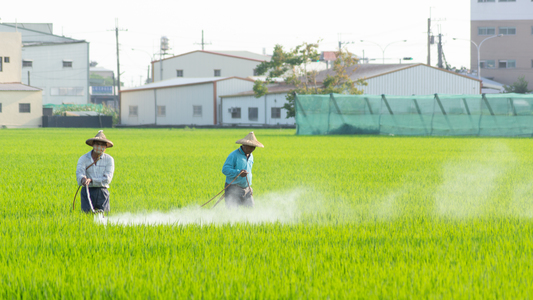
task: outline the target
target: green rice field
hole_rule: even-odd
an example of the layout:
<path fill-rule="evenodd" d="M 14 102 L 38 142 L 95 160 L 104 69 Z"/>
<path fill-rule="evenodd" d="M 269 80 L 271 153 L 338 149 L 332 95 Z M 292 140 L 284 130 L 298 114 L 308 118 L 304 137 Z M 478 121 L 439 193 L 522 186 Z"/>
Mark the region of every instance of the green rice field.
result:
<path fill-rule="evenodd" d="M 296 136 L 294 130 L 254 129 L 258 140 L 266 146 L 254 152 L 253 183 L 256 208 L 227 211 L 224 205 L 199 207 L 223 188 L 225 176 L 220 172 L 227 155 L 239 146 L 234 143 L 250 131 L 245 129 L 107 129 L 103 132 L 116 146 L 105 151 L 115 158 L 115 173 L 111 186 L 111 213 L 103 221 L 80 212 L 79 193 L 74 212 L 71 205 L 77 188 L 75 173 L 78 157 L 91 150 L 84 140 L 95 136 L 97 129 L 1 129 L 0 135 L 0 299 L 530 299 L 533 291 L 533 140 L 526 138 L 411 137 L 373 136 Z"/>

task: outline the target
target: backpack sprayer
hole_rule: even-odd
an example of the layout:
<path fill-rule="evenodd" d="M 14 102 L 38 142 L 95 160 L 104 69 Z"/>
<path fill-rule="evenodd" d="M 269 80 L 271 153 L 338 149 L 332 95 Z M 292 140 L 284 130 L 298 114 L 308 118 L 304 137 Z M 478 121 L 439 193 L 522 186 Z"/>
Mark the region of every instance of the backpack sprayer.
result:
<path fill-rule="evenodd" d="M 241 171 L 229 184 L 212 198 L 202 205 L 199 207 L 203 207 L 214 199 L 220 194 L 226 190 L 244 171 L 245 170 L 241 170 Z M 218 201 L 214 204 L 212 208 L 216 207 L 221 200 L 225 197 L 225 193 L 223 194 L 222 194 Z M 248 187 L 250 187 L 250 185 L 247 177 L 246 176 L 246 180 L 248 184 Z M 253 196 L 253 192 L 251 192 L 252 194 Z"/>

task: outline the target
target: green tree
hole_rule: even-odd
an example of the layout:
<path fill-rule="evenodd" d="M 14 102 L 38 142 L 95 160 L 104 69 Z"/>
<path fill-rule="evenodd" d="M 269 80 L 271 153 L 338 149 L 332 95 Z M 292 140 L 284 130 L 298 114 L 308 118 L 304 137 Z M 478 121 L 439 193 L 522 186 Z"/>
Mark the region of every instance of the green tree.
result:
<path fill-rule="evenodd" d="M 356 85 L 368 85 L 362 78 L 354 81 L 349 77 L 356 69 L 358 59 L 351 53 L 346 50 L 341 50 L 336 53 L 336 59 L 333 64 L 334 76 L 328 75 L 323 82 L 317 82 L 318 71 L 307 69 L 310 63 L 319 61 L 320 55 L 318 49 L 320 40 L 316 43 L 304 43 L 289 51 L 284 51 L 283 46 L 279 45 L 275 46 L 271 61 L 261 63 L 256 70 L 260 76 L 268 72 L 268 75 L 265 81 L 257 80 L 254 85 L 254 89 L 255 97 L 258 98 L 268 93 L 268 85 L 273 83 L 275 78 L 283 78 L 286 85 L 293 87 L 286 95 L 287 102 L 283 106 L 287 111 L 286 118 L 295 117 L 295 94 L 328 94 L 332 93 L 355 94 L 360 94 L 363 92 L 357 89 Z"/>
<path fill-rule="evenodd" d="M 528 83 L 529 82 L 525 81 L 525 76 L 521 76 L 518 80 L 511 85 L 505 85 L 504 88 L 504 93 L 517 93 L 524 94 L 529 93 L 532 91 L 527 88 L 528 87 Z"/>
<path fill-rule="evenodd" d="M 90 74 L 90 79 L 92 87 L 93 86 L 113 86 L 114 84 L 113 78 L 109 77 L 104 77 L 100 75 L 96 74 Z"/>

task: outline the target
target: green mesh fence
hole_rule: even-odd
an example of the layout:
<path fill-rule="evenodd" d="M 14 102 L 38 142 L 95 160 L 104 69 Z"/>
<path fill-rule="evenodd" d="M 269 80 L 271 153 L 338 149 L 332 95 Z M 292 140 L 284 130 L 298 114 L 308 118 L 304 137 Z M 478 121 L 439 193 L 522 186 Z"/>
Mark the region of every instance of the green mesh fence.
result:
<path fill-rule="evenodd" d="M 329 95 L 297 95 L 295 103 L 296 114 L 297 134 L 302 135 L 346 134 L 371 134 L 429 136 L 459 136 L 463 135 L 492 136 L 533 136 L 533 95 L 513 94 L 453 95 L 396 96 L 378 95 L 351 95 L 331 94 Z"/>
<path fill-rule="evenodd" d="M 44 104 L 43 107 L 46 108 L 53 108 L 55 112 L 56 111 L 63 111 L 67 110 L 76 111 L 100 111 L 104 108 L 102 104 L 95 104 L 89 103 L 87 104 Z"/>

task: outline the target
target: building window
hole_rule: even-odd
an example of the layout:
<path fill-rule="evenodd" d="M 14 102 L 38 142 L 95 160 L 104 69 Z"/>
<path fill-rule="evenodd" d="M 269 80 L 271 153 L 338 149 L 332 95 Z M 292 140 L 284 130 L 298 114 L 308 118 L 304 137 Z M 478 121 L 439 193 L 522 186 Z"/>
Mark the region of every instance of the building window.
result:
<path fill-rule="evenodd" d="M 2 103 L 0 103 L 0 113 L 2 113 Z"/>
<path fill-rule="evenodd" d="M 202 117 L 202 106 L 198 105 L 193 105 L 193 117 Z"/>
<path fill-rule="evenodd" d="M 183 70 L 176 70 L 177 74 L 177 77 L 183 77 Z"/>
<path fill-rule="evenodd" d="M 258 108 L 256 107 L 249 107 L 248 110 L 248 117 L 250 121 L 257 121 L 258 119 Z"/>
<path fill-rule="evenodd" d="M 166 106 L 157 106 L 157 113 L 158 117 L 165 117 L 166 115 Z"/>
<path fill-rule="evenodd" d="M 257 70 L 258 69 L 253 69 L 253 76 L 259 76 L 259 74 Z"/>
<path fill-rule="evenodd" d="M 516 27 L 499 27 L 499 34 L 506 35 L 515 35 L 516 33 Z"/>
<path fill-rule="evenodd" d="M 214 76 L 216 77 L 220 77 L 221 75 L 221 70 L 219 69 L 215 69 L 214 72 Z"/>
<path fill-rule="evenodd" d="M 30 113 L 31 111 L 30 107 L 30 103 L 19 103 L 19 113 Z"/>
<path fill-rule="evenodd" d="M 50 95 L 53 96 L 83 96 L 84 94 L 84 88 L 82 87 L 52 87 L 50 90 Z"/>
<path fill-rule="evenodd" d="M 0 72 L 4 71 L 3 70 L 2 57 L 0 57 Z"/>
<path fill-rule="evenodd" d="M 241 108 L 230 108 L 230 112 L 231 114 L 233 119 L 240 119 L 241 117 Z"/>
<path fill-rule="evenodd" d="M 480 68 L 495 68 L 495 60 L 483 60 L 481 61 L 480 62 Z"/>
<path fill-rule="evenodd" d="M 516 60 L 499 60 L 498 68 L 515 68 L 516 66 Z"/>
<path fill-rule="evenodd" d="M 72 68 L 72 61 L 68 60 L 63 60 L 63 67 L 66 68 Z"/>
<path fill-rule="evenodd" d="M 22 67 L 32 67 L 33 65 L 33 61 L 29 60 L 23 60 L 22 65 Z"/>
<path fill-rule="evenodd" d="M 274 119 L 279 119 L 281 116 L 281 108 L 279 107 L 272 107 L 271 110 L 271 118 Z"/>
<path fill-rule="evenodd" d="M 138 106 L 129 106 L 129 117 L 137 117 L 138 115 Z"/>
<path fill-rule="evenodd" d="M 495 35 L 495 27 L 478 27 L 478 35 Z"/>
<path fill-rule="evenodd" d="M 499 0 L 499 2 L 516 2 L 516 0 Z"/>
<path fill-rule="evenodd" d="M 10 61 L 10 57 L 4 57 L 4 63 L 9 63 Z"/>
<path fill-rule="evenodd" d="M 478 2 L 495 2 L 495 0 L 478 0 Z"/>

